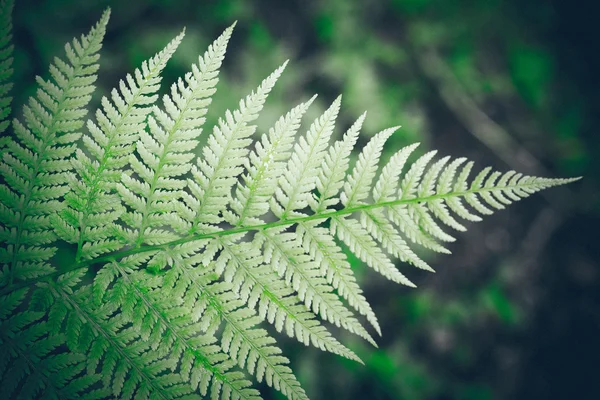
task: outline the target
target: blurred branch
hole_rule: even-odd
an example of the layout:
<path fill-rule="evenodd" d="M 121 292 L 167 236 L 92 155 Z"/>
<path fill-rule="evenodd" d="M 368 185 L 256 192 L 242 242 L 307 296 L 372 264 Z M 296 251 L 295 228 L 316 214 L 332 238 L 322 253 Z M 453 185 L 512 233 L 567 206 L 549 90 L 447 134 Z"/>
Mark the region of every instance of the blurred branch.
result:
<path fill-rule="evenodd" d="M 556 231 L 563 221 L 563 218 L 551 207 L 545 207 L 540 211 L 531 225 L 529 230 L 524 239 L 521 248 L 521 256 L 520 257 L 524 262 L 529 264 L 538 260 L 546 245 L 555 230 Z"/>
<path fill-rule="evenodd" d="M 538 159 L 501 126 L 490 118 L 478 105 L 475 101 L 464 89 L 450 68 L 437 51 L 430 49 L 418 49 L 414 53 L 419 66 L 427 78 L 435 84 L 442 100 L 464 126 L 468 132 L 492 151 L 503 161 L 514 170 L 519 170 L 536 176 L 552 176 Z M 564 201 L 560 201 L 557 194 L 542 193 L 546 200 L 557 209 L 563 209 L 570 204 L 575 204 L 566 200 L 573 198 L 572 192 L 567 187 L 561 187 L 560 194 Z"/>
<path fill-rule="evenodd" d="M 533 290 L 536 284 L 539 271 L 540 259 L 553 235 L 565 221 L 565 217 L 561 215 L 551 206 L 546 206 L 539 211 L 531 224 L 511 262 L 517 263 L 520 267 L 514 270 L 511 282 L 511 286 L 526 286 L 525 290 L 519 291 L 523 293 L 535 294 Z M 535 297 L 527 305 L 528 307 L 535 306 Z"/>
<path fill-rule="evenodd" d="M 544 293 L 545 286 L 540 279 L 540 258 L 547 247 L 549 240 L 566 219 L 560 215 L 550 206 L 546 206 L 537 214 L 535 219 L 531 224 L 515 255 L 509 260 L 508 265 L 518 265 L 520 268 L 511 268 L 511 274 L 507 283 L 514 293 L 518 293 L 518 303 L 525 315 L 534 316 L 547 294 Z M 525 367 L 524 356 L 522 350 L 515 353 L 517 358 L 505 372 L 505 392 L 513 396 L 518 389 L 516 385 L 518 381 L 518 376 L 522 374 Z"/>
<path fill-rule="evenodd" d="M 526 149 L 521 146 L 513 137 L 481 110 L 474 100 L 468 95 L 454 75 L 450 68 L 438 53 L 434 50 L 420 50 L 415 53 L 418 62 L 422 70 L 429 79 L 435 83 L 441 97 L 447 106 L 471 134 L 491 150 L 501 159 L 514 169 L 526 169 L 537 174 L 548 174 L 540 161 Z"/>

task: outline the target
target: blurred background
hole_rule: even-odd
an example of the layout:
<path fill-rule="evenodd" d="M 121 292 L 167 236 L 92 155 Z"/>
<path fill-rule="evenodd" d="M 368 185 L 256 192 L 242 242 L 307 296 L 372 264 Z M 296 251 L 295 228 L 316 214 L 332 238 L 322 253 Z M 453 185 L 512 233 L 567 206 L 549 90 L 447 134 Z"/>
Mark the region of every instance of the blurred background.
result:
<path fill-rule="evenodd" d="M 469 227 L 450 247 L 452 256 L 423 255 L 438 272 L 432 275 L 401 264 L 398 268 L 419 286 L 416 290 L 395 285 L 350 259 L 383 328 L 378 350 L 342 332 L 336 332 L 367 363 L 363 366 L 281 338 L 300 381 L 312 399 L 600 399 L 600 276 L 597 231 L 600 221 L 599 172 L 600 64 L 599 2 L 546 0 L 396 0 L 386 1 L 162 0 L 93 1 L 17 0 L 15 12 L 15 105 L 20 107 L 33 92 L 32 76 L 47 74 L 47 64 L 69 38 L 88 31 L 108 5 L 113 11 L 102 54 L 99 87 L 94 106 L 128 72 L 158 51 L 186 25 L 186 38 L 166 70 L 163 91 L 189 67 L 226 26 L 238 21 L 226 58 L 207 127 L 289 57 L 291 61 L 259 121 L 259 132 L 265 132 L 281 113 L 318 92 L 319 96 L 306 121 L 319 115 L 340 92 L 344 98 L 337 131 L 338 136 L 366 109 L 368 113 L 362 141 L 388 126 L 403 125 L 387 145 L 385 159 L 402 146 L 418 140 L 420 153 L 437 148 L 441 155 L 472 158 L 480 168 L 487 166 L 545 176 L 567 177 L 585 175 L 585 180 L 534 196 Z M 282 398 L 274 391 L 264 390 L 266 398 Z"/>

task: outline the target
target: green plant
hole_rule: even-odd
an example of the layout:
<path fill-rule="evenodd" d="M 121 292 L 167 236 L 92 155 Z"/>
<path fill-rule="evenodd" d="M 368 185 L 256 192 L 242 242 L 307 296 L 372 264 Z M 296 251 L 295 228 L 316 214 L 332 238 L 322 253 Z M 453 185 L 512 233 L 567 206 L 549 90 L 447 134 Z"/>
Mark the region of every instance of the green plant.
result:
<path fill-rule="evenodd" d="M 57 58 L 50 68 L 51 79 L 38 78 L 39 90 L 23 109 L 24 119 L 9 122 L 11 59 L 10 39 L 12 0 L 3 0 L 0 21 L 3 36 L 0 54 L 1 131 L 13 128 L 2 141 L 0 231 L 4 245 L 0 251 L 0 373 L 3 383 L 0 398 L 134 398 L 172 398 L 210 395 L 214 398 L 261 398 L 243 371 L 294 399 L 307 398 L 274 339 L 260 324 L 265 321 L 301 342 L 361 362 L 357 355 L 331 335 L 322 321 L 338 325 L 374 344 L 375 340 L 351 310 L 360 313 L 380 335 L 379 324 L 354 277 L 341 242 L 370 267 L 394 282 L 414 286 L 395 266 L 390 256 L 427 270 L 432 268 L 415 254 L 408 242 L 448 254 L 440 242 L 454 241 L 438 221 L 459 231 L 466 230 L 454 215 L 472 221 L 538 191 L 575 180 L 529 177 L 513 172 L 503 174 L 485 169 L 467 184 L 473 164 L 462 158 L 451 161 L 446 157 L 432 163 L 435 152 L 425 153 L 401 173 L 416 144 L 399 150 L 377 174 L 382 148 L 397 128 L 387 129 L 372 137 L 348 175 L 350 157 L 365 117 L 364 113 L 340 139 L 329 146 L 340 104 L 340 97 L 295 141 L 302 117 L 315 98 L 302 103 L 284 115 L 253 144 L 254 124 L 285 64 L 270 75 L 216 125 L 197 159 L 194 153 L 233 26 L 229 27 L 159 103 L 157 94 L 163 69 L 183 37 L 183 33 L 119 84 L 83 128 L 86 108 L 94 89 L 100 48 L 109 16 L 108 10 L 87 35 L 66 45 L 67 62 Z"/>

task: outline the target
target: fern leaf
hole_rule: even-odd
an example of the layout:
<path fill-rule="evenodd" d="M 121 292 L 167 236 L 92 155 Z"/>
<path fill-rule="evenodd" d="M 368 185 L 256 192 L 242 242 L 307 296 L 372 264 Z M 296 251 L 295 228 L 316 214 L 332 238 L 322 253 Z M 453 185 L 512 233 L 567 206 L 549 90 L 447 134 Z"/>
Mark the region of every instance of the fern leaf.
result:
<path fill-rule="evenodd" d="M 307 311 L 305 307 L 294 294 L 293 290 L 289 288 L 269 266 L 262 263 L 262 256 L 259 250 L 261 246 L 261 241 L 259 237 L 257 241 L 234 244 L 226 240 L 220 241 L 224 251 L 218 261 L 224 265 L 223 273 L 225 281 L 233 284 L 233 289 L 250 308 L 258 307 L 259 316 L 275 326 L 276 330 L 280 332 L 285 328 L 288 335 L 307 345 L 311 344 L 321 349 L 363 363 L 356 354 L 336 340 L 324 326 L 317 320 L 312 312 Z"/>
<path fill-rule="evenodd" d="M 402 149 L 392 156 L 383 169 L 379 178 L 373 190 L 373 199 L 375 203 L 384 203 L 395 199 L 395 193 L 399 184 L 399 178 L 410 154 L 415 150 L 418 144 L 413 144 Z M 390 221 L 396 225 L 401 231 L 405 238 L 415 243 L 435 251 L 448 254 L 448 250 L 440 245 L 427 234 L 422 231 L 419 226 L 417 221 L 413 220 L 404 205 L 390 207 L 386 210 Z M 431 269 L 420 262 L 413 264 L 428 269 Z M 452 176 L 448 177 L 451 181 Z M 385 230 L 389 230 L 388 226 Z"/>
<path fill-rule="evenodd" d="M 219 120 L 219 125 L 215 126 L 206 146 L 202 150 L 203 158 L 198 159 L 198 166 L 191 169 L 195 180 L 188 180 L 188 186 L 193 196 L 188 195 L 183 197 L 189 210 L 185 214 L 191 225 L 190 233 L 206 230 L 205 224 L 214 225 L 223 222 L 223 217 L 219 215 L 230 201 L 231 189 L 235 184 L 237 177 L 244 171 L 241 167 L 245 162 L 245 158 L 249 152 L 247 148 L 251 142 L 249 138 L 254 132 L 256 127 L 249 124 L 257 118 L 260 111 L 263 107 L 267 97 L 287 64 L 286 62 L 263 81 L 256 91 L 247 96 L 244 100 L 240 101 L 239 109 L 233 112 L 227 111 L 225 120 Z"/>
<path fill-rule="evenodd" d="M 315 226 L 319 223 L 303 222 L 299 224 L 298 233 L 300 235 L 305 251 L 313 258 L 315 263 L 320 266 L 320 273 L 327 281 L 348 303 L 352 307 L 357 310 L 360 314 L 365 316 L 380 336 L 381 330 L 376 316 L 363 294 L 355 278 L 352 270 L 342 249 L 336 244 L 334 239 L 326 228 Z"/>
<path fill-rule="evenodd" d="M 452 242 L 457 239 L 448 234 L 437 224 L 423 204 L 409 204 L 408 207 L 413 217 L 422 228 L 431 235 L 443 241 Z M 422 182 L 417 186 L 415 185 L 407 188 L 401 197 L 408 199 L 414 196 L 419 198 L 428 197 L 433 193 L 432 189 L 436 178 L 444 164 L 447 162 L 448 158 L 445 158 L 435 163 L 424 176 Z M 412 178 L 412 182 L 416 183 L 421 178 L 421 174 L 430 158 L 428 153 L 415 162 L 416 168 L 406 174 L 408 175 L 414 171 L 415 173 Z M 417 191 L 416 196 L 411 193 L 413 190 Z M 428 206 L 432 203 L 427 203 Z"/>
<path fill-rule="evenodd" d="M 277 180 L 285 170 L 285 162 L 289 157 L 294 135 L 299 127 L 299 120 L 314 99 L 314 96 L 309 102 L 301 104 L 279 119 L 274 128 L 269 131 L 269 136 L 264 135 L 261 142 L 257 143 L 257 151 L 250 156 L 251 164 L 247 167 L 250 171 L 244 178 L 246 185 L 238 184 L 237 191 L 238 195 L 231 206 L 239 216 L 232 214 L 231 221 L 240 227 L 249 217 L 252 224 L 263 222 L 258 217 L 269 211 L 266 205 L 276 189 Z M 259 256 L 242 258 L 231 249 L 237 247 L 228 242 L 223 242 L 223 247 L 228 248 L 231 257 L 236 259 L 235 267 L 236 281 L 245 283 L 243 291 L 258 289 L 268 296 L 261 296 L 261 309 L 266 310 L 269 306 L 273 317 L 268 318 L 272 324 L 277 313 L 278 332 L 282 329 L 284 321 L 288 321 L 288 334 L 307 344 L 311 338 L 315 346 L 352 359 L 359 360 L 357 356 L 331 337 L 329 333 L 315 320 L 309 317 L 310 313 L 302 312 L 296 314 L 301 308 L 296 307 L 294 297 L 287 297 L 285 303 L 279 300 L 290 293 L 272 271 L 264 272 L 264 268 L 257 268 L 260 263 L 248 266 L 247 260 L 259 259 Z M 296 335 L 291 333 L 295 322 L 298 331 Z M 234 279 L 226 270 L 225 279 Z M 252 299 L 250 303 L 255 303 L 257 299 Z M 257 272 L 261 278 L 254 277 Z M 253 248 L 247 248 L 248 253 Z M 238 271 L 245 271 L 241 275 Z"/>
<path fill-rule="evenodd" d="M 294 144 L 294 138 L 314 97 L 284 114 L 252 147 L 253 126 L 285 64 L 270 75 L 215 126 L 195 165 L 190 167 L 233 27 L 227 28 L 185 76 L 175 83 L 159 108 L 156 102 L 162 71 L 181 40 L 183 33 L 126 79 L 103 102 L 78 149 L 76 144 L 96 75 L 98 55 L 109 12 L 87 35 L 66 46 L 68 63 L 57 58 L 50 70 L 51 80 L 38 79 L 40 89 L 24 109 L 24 122 L 13 121 L 14 134 L 0 142 L 0 236 L 6 245 L 0 250 L 0 358 L 1 398 L 89 398 L 158 399 L 210 397 L 214 399 L 261 399 L 242 369 L 292 399 L 308 399 L 275 338 L 261 324 L 265 321 L 302 343 L 361 362 L 357 355 L 337 340 L 325 327 L 326 320 L 376 344 L 351 309 L 357 311 L 381 334 L 376 317 L 355 278 L 342 243 L 370 267 L 392 281 L 415 286 L 395 265 L 396 259 L 430 271 L 431 267 L 417 255 L 414 244 L 443 253 L 450 252 L 439 243 L 453 241 L 445 227 L 463 232 L 467 224 L 541 190 L 577 180 L 530 177 L 511 171 L 503 173 L 486 168 L 469 181 L 473 164 L 463 158 L 434 160 L 435 151 L 408 162 L 417 145 L 405 147 L 391 157 L 376 179 L 384 144 L 397 128 L 385 129 L 368 141 L 349 175 L 350 157 L 366 115 L 362 114 L 339 141 L 329 145 L 341 103 L 338 97 Z M 10 112 L 11 37 L 11 0 L 0 0 L 0 134 L 10 126 L 5 119 Z M 73 245 L 73 262 L 55 267 L 57 237 Z"/>
<path fill-rule="evenodd" d="M 376 173 L 380 156 L 384 145 L 387 140 L 399 127 L 394 127 L 385 130 L 375 135 L 365 147 L 359 156 L 357 163 L 352 173 L 348 178 L 344 186 L 344 191 L 341 196 L 341 202 L 346 207 L 352 207 L 361 204 L 368 196 L 371 190 L 371 185 Z"/>
<path fill-rule="evenodd" d="M 350 155 L 355 145 L 361 128 L 367 113 L 363 113 L 344 135 L 342 140 L 338 141 L 330 147 L 328 153 L 325 157 L 324 163 L 322 167 L 319 171 L 316 187 L 320 195 L 318 199 L 312 199 L 310 205 L 315 213 L 320 213 L 337 204 L 339 200 L 336 196 L 344 184 L 344 180 L 349 164 Z"/>
<path fill-rule="evenodd" d="M 288 359 L 280 355 L 282 351 L 274 345 L 275 341 L 266 331 L 255 327 L 262 319 L 244 305 L 229 283 L 216 281 L 218 275 L 199 264 L 204 255 L 199 255 L 183 258 L 175 258 L 166 278 L 170 283 L 162 288 L 170 288 L 177 294 L 175 298 L 182 298 L 184 303 L 194 305 L 201 325 L 206 332 L 215 332 L 222 321 L 225 325 L 221 340 L 221 347 L 240 367 L 245 368 L 261 382 L 264 378 L 268 385 L 274 387 L 291 398 L 306 399 L 306 395 L 290 369 L 286 366 Z"/>
<path fill-rule="evenodd" d="M 266 318 L 266 310 L 269 310 L 268 322 L 275 323 L 278 331 L 282 330 L 285 323 L 288 334 L 307 344 L 311 341 L 317 347 L 352 359 L 359 360 L 357 356 L 334 339 L 323 326 L 301 307 L 297 305 L 294 296 L 287 296 L 291 293 L 272 270 L 260 266 L 259 255 L 249 256 L 255 248 L 244 245 L 246 256 L 242 257 L 238 249 L 240 246 L 228 241 L 223 241 L 222 245 L 228 252 L 230 259 L 225 272 L 225 280 L 238 282 L 238 286 L 244 285 L 242 299 L 247 300 L 248 292 L 253 290 L 260 298 L 261 317 Z M 301 104 L 279 119 L 273 128 L 257 144 L 256 150 L 250 156 L 249 173 L 244 177 L 245 185 L 238 184 L 235 198 L 230 206 L 236 213 L 229 218 L 233 224 L 239 226 L 249 219 L 252 224 L 262 222 L 258 217 L 268 211 L 268 202 L 276 188 L 277 180 L 285 170 L 285 162 L 289 158 L 294 136 L 299 126 L 300 119 L 315 98 L 314 97 L 306 103 Z M 258 301 L 254 297 L 249 303 L 254 304 Z"/>
<path fill-rule="evenodd" d="M 172 301 L 165 302 L 166 293 L 171 289 L 168 276 L 161 279 L 138 270 L 139 264 L 148 259 L 134 256 L 117 263 L 111 263 L 104 267 L 95 282 L 95 291 L 112 302 L 121 305 L 122 314 L 125 321 L 130 321 L 139 340 L 151 346 L 152 351 L 158 351 L 166 355 L 161 362 L 166 363 L 172 371 L 179 371 L 179 390 L 182 395 L 198 392 L 205 397 L 210 390 L 213 397 L 220 396 L 227 399 L 230 394 L 233 398 L 255 400 L 259 398 L 258 392 L 250 387 L 250 383 L 238 372 L 230 371 L 234 364 L 216 345 L 216 338 L 204 328 L 203 323 L 196 318 L 189 320 L 181 316 L 197 315 L 199 305 L 189 302 L 190 296 L 183 300 L 181 295 L 171 297 Z"/>
<path fill-rule="evenodd" d="M 451 252 L 441 245 L 430 235 L 426 232 L 423 231 L 419 225 L 419 220 L 412 217 L 405 204 L 391 206 L 386 209 L 389 219 L 398 227 L 405 237 L 414 243 L 422 246 L 428 249 L 441 253 L 449 254 Z"/>
<path fill-rule="evenodd" d="M 281 228 L 262 231 L 260 234 L 264 240 L 265 262 L 270 264 L 275 271 L 297 292 L 300 299 L 305 302 L 307 308 L 312 309 L 315 314 L 319 314 L 323 318 L 360 336 L 374 345 L 375 343 L 371 336 L 361 324 L 343 304 L 321 275 L 318 266 L 310 262 L 310 256 L 306 254 L 301 244 L 297 239 L 297 235 L 289 232 L 283 232 Z"/>
<path fill-rule="evenodd" d="M 341 97 L 338 97 L 328 109 L 311 126 L 305 137 L 301 137 L 294 148 L 294 152 L 288 163 L 288 168 L 281 178 L 275 196 L 276 201 L 271 201 L 271 207 L 276 216 L 282 219 L 298 214 L 295 210 L 304 209 L 307 205 L 311 198 L 311 192 L 316 185 L 316 177 L 321 163 L 325 156 L 328 143 L 334 128 L 336 119 L 340 109 Z"/>
<path fill-rule="evenodd" d="M 121 247 L 121 242 L 114 237 L 114 232 L 117 228 L 114 222 L 124 211 L 119 198 L 115 193 L 115 188 L 121 177 L 120 169 L 128 164 L 136 140 L 145 127 L 145 121 L 156 98 L 161 79 L 161 72 L 183 38 L 183 32 L 152 58 L 142 64 L 142 68 L 135 71 L 135 78 L 128 74 L 126 80 L 120 82 L 119 90 L 113 89 L 111 95 L 112 103 L 106 96 L 102 100 L 102 108 L 96 111 L 97 124 L 90 119 L 87 124 L 90 134 L 85 136 L 83 142 L 90 155 L 85 154 L 82 150 L 78 150 L 73 165 L 79 178 L 71 180 L 71 190 L 64 198 L 68 207 L 61 213 L 62 222 L 57 219 L 56 224 L 63 227 L 60 232 L 75 232 L 62 238 L 77 245 L 76 261 L 93 258 Z M 126 202 L 133 203 L 132 196 L 124 198 Z"/>
<path fill-rule="evenodd" d="M 424 261 L 417 256 L 408 246 L 406 242 L 397 232 L 389 221 L 385 217 L 382 210 L 370 210 L 361 214 L 361 218 L 360 222 L 363 228 L 370 233 L 372 237 L 378 241 L 390 254 L 404 262 L 408 262 L 422 269 L 433 271 L 431 267 Z"/>
<path fill-rule="evenodd" d="M 433 195 L 440 192 L 435 190 L 435 182 L 444 166 L 448 163 L 449 157 L 444 157 L 435 163 L 428 171 L 424 178 L 419 191 L 419 197 L 428 197 Z M 448 226 L 460 231 L 464 231 L 467 229 L 453 218 L 447 210 L 443 202 L 439 200 L 433 200 L 427 203 L 428 208 L 434 215 L 438 219 Z M 445 176 L 442 176 L 437 185 L 440 190 L 440 183 L 446 183 L 447 179 Z"/>
<path fill-rule="evenodd" d="M 177 398 L 195 393 L 201 380 L 206 386 L 199 390 L 204 394 L 211 380 L 220 378 L 221 384 L 239 394 L 241 398 L 255 399 L 256 391 L 246 389 L 249 382 L 239 380 L 238 374 L 227 372 L 228 366 L 222 364 L 223 358 L 213 344 L 215 338 L 186 336 L 182 339 L 181 331 L 174 333 L 169 326 L 162 325 L 164 316 L 181 315 L 180 309 L 159 310 L 152 304 L 132 298 L 137 294 L 123 288 L 132 286 L 131 279 L 118 265 L 112 264 L 112 272 L 118 271 L 120 280 L 106 294 L 114 301 L 107 303 L 90 303 L 91 286 L 77 287 L 81 274 L 69 274 L 61 276 L 56 283 L 44 286 L 36 293 L 38 297 L 50 297 L 50 308 L 49 319 L 55 325 L 64 325 L 67 346 L 80 354 L 86 354 L 84 366 L 90 376 L 101 377 L 105 388 L 109 389 L 112 396 L 120 398 L 155 398 Z M 138 331 L 140 326 L 129 326 L 130 316 L 128 312 L 138 313 L 142 319 L 156 322 L 152 335 L 145 339 Z M 200 364 L 178 374 L 173 372 L 178 364 L 177 356 L 181 356 L 186 368 L 189 362 Z M 182 373 L 193 374 L 198 380 L 189 379 Z M 106 398 L 107 394 L 98 392 L 98 398 Z M 100 373 L 90 375 L 90 371 L 96 371 Z M 169 324 L 179 327 L 175 321 Z M 116 312 L 121 304 L 121 312 Z"/>
<path fill-rule="evenodd" d="M 86 394 L 91 398 L 101 398 L 107 395 L 105 391 L 89 389 L 100 379 L 98 374 L 91 373 L 82 376 L 81 373 L 85 367 L 85 358 L 83 354 L 66 352 L 63 347 L 67 339 L 64 334 L 52 334 L 51 321 L 44 321 L 44 312 L 22 309 L 26 299 L 27 289 L 20 289 L 0 298 L 0 351 L 0 378 L 3 383 L 0 394 L 4 398 L 55 398 L 74 399 Z"/>
<path fill-rule="evenodd" d="M 384 167 L 378 180 L 373 190 L 373 198 L 375 203 L 382 202 L 386 202 L 394 199 L 398 186 L 400 176 L 410 154 L 415 150 L 419 143 L 405 147 L 396 153 L 395 153 Z"/>
<path fill-rule="evenodd" d="M 165 112 L 154 105 L 153 112 L 148 121 L 150 132 L 141 131 L 137 147 L 138 158 L 132 154 L 129 161 L 135 173 L 143 179 L 139 180 L 124 173 L 121 182 L 116 185 L 122 199 L 135 211 L 128 212 L 121 218 L 134 229 L 128 233 L 128 241 L 140 247 L 143 243 L 156 244 L 176 239 L 178 235 L 164 228 L 176 223 L 179 230 L 184 230 L 185 222 L 177 220 L 172 207 L 186 183 L 178 178 L 190 171 L 189 163 L 194 157 L 192 151 L 196 146 L 205 120 L 205 116 L 218 80 L 218 74 L 234 25 L 232 25 L 210 46 L 203 56 L 199 58 L 198 66 L 192 64 L 192 71 L 185 76 L 185 81 L 180 79 L 171 89 L 171 96 L 165 95 L 163 99 Z"/>
<path fill-rule="evenodd" d="M 50 66 L 51 79 L 47 80 L 38 77 L 39 88 L 36 97 L 31 97 L 24 107 L 25 124 L 16 119 L 13 121 L 15 140 L 8 143 L 0 163 L 0 172 L 6 183 L 0 185 L 0 231 L 5 247 L 0 250 L 0 261 L 3 265 L 1 281 L 5 284 L 17 279 L 30 278 L 48 274 L 55 269 L 48 263 L 56 248 L 47 246 L 55 240 L 49 217 L 62 207 L 59 200 L 68 190 L 67 182 L 70 178 L 69 156 L 75 151 L 74 143 L 80 136 L 79 130 L 92 91 L 98 67 L 98 56 L 109 15 L 107 10 L 99 22 L 88 34 L 65 45 L 68 63 L 56 57 L 55 64 Z"/>
<path fill-rule="evenodd" d="M 371 237 L 368 231 L 363 228 L 359 222 L 351 218 L 335 217 L 331 221 L 331 231 L 350 248 L 350 250 L 366 263 L 370 267 L 392 281 L 414 287 L 415 285 L 402 274 L 397 269 L 391 261 L 381 250 L 377 244 Z"/>
<path fill-rule="evenodd" d="M 251 164 L 247 165 L 248 172 L 243 178 L 245 185 L 238 184 L 235 196 L 231 206 L 235 213 L 229 219 L 232 224 L 238 226 L 261 223 L 259 217 L 268 212 L 268 201 L 273 195 L 277 187 L 278 178 L 285 172 L 285 164 L 291 155 L 290 151 L 294 142 L 294 137 L 300 125 L 300 119 L 317 96 L 313 96 L 308 102 L 300 104 L 278 120 L 274 127 L 270 129 L 268 135 L 263 135 L 260 142 L 256 143 L 255 151 L 251 153 L 249 159 Z"/>
<path fill-rule="evenodd" d="M 268 385 L 273 387 L 291 399 L 308 399 L 304 391 L 291 370 L 286 364 L 290 361 L 281 355 L 281 350 L 273 344 L 277 342 L 263 329 L 255 328 L 255 325 L 262 320 L 248 309 L 240 308 L 222 314 L 225 324 L 221 347 L 242 367 L 246 367 L 250 373 L 255 375 L 260 383 L 264 379 Z M 224 305 L 231 309 L 239 305 L 235 301 L 230 300 Z"/>
<path fill-rule="evenodd" d="M 9 117 L 11 113 L 11 107 L 12 99 L 10 92 L 13 86 L 11 79 L 14 71 L 12 67 L 13 63 L 13 59 L 12 55 L 14 48 L 12 44 L 12 19 L 11 17 L 14 6 L 14 0 L 3 0 L 0 4 L 0 135 L 5 132 L 9 125 Z M 8 141 L 6 137 L 0 137 L 0 149 L 4 147 Z"/>

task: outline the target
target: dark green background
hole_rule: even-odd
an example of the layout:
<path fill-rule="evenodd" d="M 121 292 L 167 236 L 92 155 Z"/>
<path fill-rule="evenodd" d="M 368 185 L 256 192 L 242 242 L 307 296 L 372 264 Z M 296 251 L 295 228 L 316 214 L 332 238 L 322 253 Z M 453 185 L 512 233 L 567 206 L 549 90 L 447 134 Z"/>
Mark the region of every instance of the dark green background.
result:
<path fill-rule="evenodd" d="M 161 48 L 186 25 L 188 34 L 166 71 L 163 89 L 184 73 L 225 27 L 238 20 L 208 120 L 212 123 L 288 57 L 292 60 L 259 121 L 259 131 L 265 131 L 280 113 L 318 92 L 319 98 L 308 117 L 316 117 L 340 92 L 344 95 L 338 135 L 366 109 L 368 114 L 362 140 L 391 125 L 404 126 L 387 145 L 385 158 L 405 144 L 421 141 L 420 152 L 436 148 L 444 155 L 470 157 L 481 167 L 488 165 L 532 174 L 562 177 L 585 175 L 585 180 L 526 200 L 474 225 L 451 246 L 452 256 L 425 255 L 438 273 L 425 273 L 401 264 L 400 269 L 419 285 L 418 290 L 392 285 L 354 261 L 356 271 L 381 322 L 383 334 L 377 350 L 342 332 L 341 337 L 366 363 L 366 367 L 281 338 L 302 384 L 313 399 L 599 399 L 598 362 L 600 355 L 600 275 L 597 239 L 600 205 L 598 193 L 600 90 L 599 6 L 584 1 L 506 0 L 283 1 L 140 1 L 49 1 L 15 0 L 15 99 L 17 111 L 35 88 L 30 85 L 35 74 L 47 74 L 47 64 L 69 38 L 87 31 L 108 5 L 113 11 L 102 53 L 99 86 L 93 105 L 126 74 Z M 274 391 L 264 390 L 266 398 L 277 397 Z"/>

